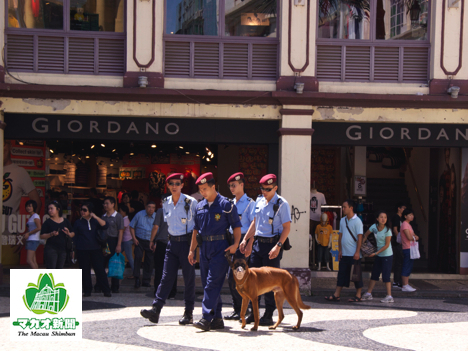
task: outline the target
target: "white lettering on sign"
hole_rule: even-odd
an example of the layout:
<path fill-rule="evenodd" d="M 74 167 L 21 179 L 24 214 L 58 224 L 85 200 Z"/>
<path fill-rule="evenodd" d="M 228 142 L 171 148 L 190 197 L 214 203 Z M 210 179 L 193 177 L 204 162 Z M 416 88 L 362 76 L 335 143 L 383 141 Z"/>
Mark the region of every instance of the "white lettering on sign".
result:
<path fill-rule="evenodd" d="M 349 127 L 348 127 L 346 131 L 346 136 L 351 140 L 361 140 L 361 132 L 355 132 L 355 134 L 353 136 L 350 134 L 351 130 L 356 129 L 361 130 L 361 127 L 359 126 L 354 125 Z"/>
<path fill-rule="evenodd" d="M 33 130 L 37 132 L 38 133 L 47 133 L 48 131 L 48 126 L 47 124 L 40 126 L 43 128 L 39 129 L 37 125 L 38 122 L 43 121 L 48 122 L 48 119 L 46 118 L 35 118 L 37 119 L 33 120 L 32 125 Z"/>
<path fill-rule="evenodd" d="M 156 135 L 159 134 L 159 123 L 155 123 L 155 128 L 153 128 L 151 124 L 147 122 L 146 125 L 146 134 L 149 134 L 149 129 L 151 129 Z"/>
<path fill-rule="evenodd" d="M 82 130 L 82 126 L 83 127 L 81 122 L 77 120 L 73 120 L 68 123 L 68 129 L 72 132 L 79 132 Z M 78 129 L 73 129 L 72 126 L 73 124 L 77 124 L 78 125 Z"/>
<path fill-rule="evenodd" d="M 425 140 L 430 138 L 431 134 L 430 130 L 426 128 L 419 128 L 418 137 L 419 140 Z M 423 132 L 426 132 L 426 135 L 424 136 L 423 137 Z"/>
<path fill-rule="evenodd" d="M 173 123 L 170 123 L 166 125 L 165 129 L 166 133 L 170 135 L 174 135 L 178 133 L 179 131 L 179 126 L 177 124 Z M 174 131 L 170 131 L 169 127 L 173 127 L 174 129 Z"/>
<path fill-rule="evenodd" d="M 456 129 L 456 135 L 455 137 L 457 141 L 459 135 L 463 137 L 461 138 L 464 138 L 464 140 L 468 140 L 468 129 L 465 129 L 465 134 L 464 134 L 458 129 Z"/>
<path fill-rule="evenodd" d="M 442 137 L 446 139 L 447 140 L 449 140 L 448 136 L 444 128 L 442 128 L 439 133 L 439 134 L 436 139 L 437 140 L 438 140 Z"/>
<path fill-rule="evenodd" d="M 11 151 L 12 155 L 17 156 L 25 156 L 42 157 L 43 155 L 43 151 L 40 149 L 27 148 L 23 148 L 14 147 Z"/>
<path fill-rule="evenodd" d="M 129 134 L 130 131 L 135 131 L 138 135 L 139 133 L 139 132 L 134 122 L 131 122 L 131 123 L 128 129 L 127 130 L 126 134 Z"/>
<path fill-rule="evenodd" d="M 60 120 L 57 120 L 57 132 L 60 132 L 61 122 Z"/>
<path fill-rule="evenodd" d="M 382 139 L 387 139 L 385 140 L 393 138 L 394 134 L 393 130 L 391 128 L 387 127 L 382 129 L 381 128 L 380 135 Z M 388 131 L 390 132 L 388 136 L 386 136 L 384 135 L 384 131 Z"/>
<path fill-rule="evenodd" d="M 101 133 L 98 128 L 98 122 L 96 121 L 90 121 L 90 133 L 92 133 L 94 129 L 97 133 Z"/>
<path fill-rule="evenodd" d="M 108 133 L 118 133 L 120 130 L 121 129 L 120 124 L 114 121 L 109 121 L 108 124 Z M 111 127 L 112 126 L 116 126 L 117 128 L 113 130 Z"/>
<path fill-rule="evenodd" d="M 406 136 L 408 140 L 411 140 L 411 137 L 409 135 L 409 129 L 407 128 L 401 128 L 401 140 L 403 140 L 405 136 Z"/>

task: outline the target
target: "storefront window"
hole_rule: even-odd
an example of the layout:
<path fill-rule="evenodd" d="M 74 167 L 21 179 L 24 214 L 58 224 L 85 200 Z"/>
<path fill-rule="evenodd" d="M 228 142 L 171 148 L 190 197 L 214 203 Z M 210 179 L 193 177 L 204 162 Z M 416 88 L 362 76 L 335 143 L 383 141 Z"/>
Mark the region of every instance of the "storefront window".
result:
<path fill-rule="evenodd" d="M 219 15 L 219 0 L 171 0 L 166 2 L 166 34 L 205 35 L 210 35 L 214 36 L 218 35 Z"/>
<path fill-rule="evenodd" d="M 15 28 L 25 28 L 48 29 L 63 29 L 63 0 L 8 0 L 8 27 Z"/>
<path fill-rule="evenodd" d="M 344 0 L 333 1 L 331 0 L 320 0 L 319 5 L 319 14 L 318 37 L 323 38 L 348 39 L 370 39 L 370 22 L 371 24 L 370 13 L 371 8 L 369 0 L 356 1 Z"/>
<path fill-rule="evenodd" d="M 252 1 L 226 1 L 225 8 L 225 36 L 237 36 L 260 37 L 276 37 L 277 23 L 277 0 L 254 0 Z"/>
<path fill-rule="evenodd" d="M 377 0 L 376 27 L 376 39 L 391 40 L 427 40 L 428 2 L 419 0 Z"/>
<path fill-rule="evenodd" d="M 70 0 L 70 29 L 73 30 L 94 31 L 117 32 L 124 32 L 124 0 Z"/>

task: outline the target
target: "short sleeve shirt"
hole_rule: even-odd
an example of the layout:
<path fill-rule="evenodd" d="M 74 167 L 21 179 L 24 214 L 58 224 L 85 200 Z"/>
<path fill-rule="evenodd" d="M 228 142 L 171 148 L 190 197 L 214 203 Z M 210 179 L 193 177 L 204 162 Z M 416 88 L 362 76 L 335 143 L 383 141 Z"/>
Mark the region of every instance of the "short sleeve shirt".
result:
<path fill-rule="evenodd" d="M 196 199 L 190 196 L 183 194 L 181 194 L 179 199 L 175 205 L 171 194 L 163 204 L 164 216 L 164 220 L 168 225 L 169 233 L 174 236 L 181 236 L 192 232 L 194 227 L 196 207 L 198 203 Z M 188 206 L 187 211 L 186 206 Z"/>
<path fill-rule="evenodd" d="M 288 202 L 276 193 L 275 194 L 269 203 L 264 197 L 259 197 L 256 202 L 254 212 L 256 230 L 255 235 L 265 237 L 272 237 L 281 234 L 283 230 L 283 224 L 291 221 L 291 211 Z M 279 206 L 275 214 L 274 208 L 275 204 Z"/>
<path fill-rule="evenodd" d="M 108 225 L 108 227 L 106 231 L 108 236 L 111 237 L 118 237 L 119 233 L 120 230 L 124 229 L 124 221 L 122 215 L 116 211 L 112 214 L 113 215 L 107 216 L 106 212 L 102 217 L 102 218 Z"/>
<path fill-rule="evenodd" d="M 392 233 L 391 230 L 386 227 L 381 231 L 378 231 L 378 228 L 376 224 L 373 224 L 368 230 L 375 234 L 374 235 L 376 239 L 377 246 L 377 250 L 379 250 L 383 247 L 385 246 L 386 241 L 386 237 L 392 237 Z M 392 246 L 390 244 L 389 247 L 385 250 L 378 254 L 379 257 L 385 257 L 392 256 L 393 254 Z"/>
<path fill-rule="evenodd" d="M 250 225 L 254 218 L 254 213 L 253 209 L 255 208 L 255 202 L 244 194 L 238 202 L 234 197 L 234 203 L 236 206 L 240 221 L 242 226 L 241 229 L 241 234 L 246 234 L 250 226 Z M 232 227 L 230 231 L 232 234 Z"/>
<path fill-rule="evenodd" d="M 408 222 L 404 221 L 402 222 L 400 230 L 402 242 L 402 249 L 410 249 L 410 239 L 409 241 L 404 231 L 405 230 L 409 230 L 410 234 L 414 236 L 414 232 L 412 227 Z"/>
<path fill-rule="evenodd" d="M 340 233 L 342 233 L 341 245 L 342 247 L 342 256 L 352 256 L 356 253 L 357 243 L 353 238 L 349 232 L 346 226 L 347 217 L 346 216 L 341 219 L 340 224 Z M 348 221 L 348 225 L 357 241 L 358 239 L 358 235 L 363 235 L 363 224 L 360 218 L 356 215 L 355 215 Z"/>

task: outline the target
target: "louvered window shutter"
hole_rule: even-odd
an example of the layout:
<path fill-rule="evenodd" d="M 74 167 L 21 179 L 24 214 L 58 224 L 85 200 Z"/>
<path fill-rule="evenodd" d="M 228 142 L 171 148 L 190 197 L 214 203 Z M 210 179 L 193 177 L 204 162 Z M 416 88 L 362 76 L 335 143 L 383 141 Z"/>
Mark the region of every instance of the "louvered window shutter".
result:
<path fill-rule="evenodd" d="M 34 69 L 34 40 L 33 36 L 19 35 L 8 35 L 7 38 L 6 52 L 6 56 L 7 66 L 8 70 L 33 71 Z"/>
<path fill-rule="evenodd" d="M 65 58 L 64 39 L 63 37 L 38 36 L 38 72 L 56 72 L 63 73 L 64 71 Z"/>

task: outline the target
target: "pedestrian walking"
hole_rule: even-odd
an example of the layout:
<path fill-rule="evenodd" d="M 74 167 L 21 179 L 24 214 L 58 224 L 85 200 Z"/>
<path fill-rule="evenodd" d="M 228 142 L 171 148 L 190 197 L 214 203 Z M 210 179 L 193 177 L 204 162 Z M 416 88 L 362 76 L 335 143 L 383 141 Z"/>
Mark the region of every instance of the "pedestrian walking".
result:
<path fill-rule="evenodd" d="M 151 277 L 154 265 L 153 258 L 153 252 L 150 247 L 150 243 L 151 235 L 155 218 L 156 205 L 154 201 L 149 201 L 144 210 L 139 211 L 132 220 L 130 224 L 130 231 L 132 235 L 135 246 L 134 253 L 135 254 L 134 261 L 134 269 L 133 274 L 135 278 L 135 288 L 139 288 L 141 286 L 150 287 Z M 144 253 L 144 262 L 142 283 L 140 280 L 140 269 L 143 257 Z"/>
<path fill-rule="evenodd" d="M 251 254 L 250 263 L 251 268 L 267 266 L 279 268 L 283 253 L 283 247 L 290 233 L 291 213 L 289 205 L 286 199 L 277 194 L 278 187 L 276 174 L 268 174 L 261 178 L 260 183 L 260 189 L 263 195 L 258 197 L 255 204 L 254 213 L 254 218 L 248 232 L 242 242 L 240 249 L 247 257 Z M 272 326 L 274 322 L 272 318 L 276 305 L 273 291 L 264 294 L 265 304 L 265 311 L 259 322 L 260 326 Z M 253 313 L 259 313 L 257 310 L 246 318 L 246 323 L 251 323 L 255 320 Z"/>
<path fill-rule="evenodd" d="M 241 226 L 236 206 L 226 198 L 217 193 L 212 173 L 205 173 L 197 179 L 196 183 L 204 200 L 198 203 L 196 210 L 195 222 L 188 259 L 193 266 L 196 262 L 195 253 L 197 242 L 200 246 L 200 272 L 204 293 L 202 304 L 202 318 L 194 326 L 205 331 L 216 329 L 223 329 L 221 289 L 229 267 L 228 262 L 225 257 L 225 253 L 235 254 L 239 244 L 241 233 Z M 230 237 L 225 234 L 229 227 L 233 228 L 233 243 L 228 241 Z"/>
<path fill-rule="evenodd" d="M 409 285 L 409 277 L 412 271 L 414 261 L 411 257 L 410 250 L 410 245 L 413 240 L 418 241 L 419 237 L 415 234 L 410 222 L 414 220 L 414 212 L 410 209 L 405 209 L 402 214 L 404 220 L 401 225 L 400 229 L 401 231 L 401 236 L 403 252 L 402 282 L 403 286 L 402 287 L 402 292 L 413 292 L 417 290 Z"/>
<path fill-rule="evenodd" d="M 363 224 L 359 217 L 354 213 L 355 203 L 353 200 L 349 199 L 343 203 L 342 207 L 344 216 L 340 222 L 339 239 L 339 269 L 337 279 L 337 286 L 334 294 L 333 294 L 324 298 L 329 301 L 340 302 L 340 295 L 343 287 L 348 287 L 351 279 L 351 271 L 353 267 L 358 270 L 360 279 L 354 282 L 356 290 L 355 296 L 347 301 L 352 302 L 361 302 L 361 293 L 363 285 L 362 277 L 362 273 L 360 269 L 361 259 L 361 255 L 360 250 L 362 242 L 363 232 Z"/>
<path fill-rule="evenodd" d="M 130 220 L 128 216 L 129 212 L 129 209 L 127 205 L 122 202 L 119 206 L 119 214 L 123 217 L 124 227 L 121 246 L 123 251 L 125 254 L 131 269 L 132 273 L 133 274 L 134 267 L 133 248 L 133 239 L 130 230 Z M 127 277 L 127 279 L 134 279 L 133 275 L 132 276 Z"/>
<path fill-rule="evenodd" d="M 111 291 L 105 270 L 104 258 L 101 246 L 97 240 L 97 230 L 107 230 L 108 224 L 94 213 L 94 205 L 90 202 L 85 202 L 80 209 L 81 217 L 74 224 L 76 253 L 80 269 L 82 270 L 82 282 L 84 297 L 91 296 L 92 287 L 91 268 L 94 270 L 96 278 L 96 284 L 106 297 L 111 297 Z"/>
<path fill-rule="evenodd" d="M 38 269 L 38 266 L 36 258 L 36 251 L 39 245 L 40 241 L 41 222 L 39 215 L 36 213 L 37 209 L 37 205 L 36 201 L 32 200 L 28 200 L 25 205 L 25 208 L 29 215 L 30 216 L 26 224 L 27 228 L 27 232 L 22 237 L 26 240 L 25 244 L 25 248 L 27 252 L 27 263 L 34 269 Z"/>
<path fill-rule="evenodd" d="M 233 202 L 236 206 L 241 224 L 241 241 L 243 240 L 253 220 L 254 209 L 255 207 L 255 201 L 248 197 L 244 192 L 245 178 L 241 171 L 230 176 L 227 181 L 232 194 L 234 197 Z M 242 303 L 242 298 L 236 288 L 236 284 L 234 280 L 232 268 L 229 268 L 228 275 L 228 281 L 232 299 L 233 312 L 223 318 L 227 320 L 240 320 L 240 314 Z M 240 252 L 239 247 L 235 254 L 235 258 L 242 258 L 246 259 L 245 255 Z M 230 233 L 233 234 L 233 229 L 230 227 Z"/>
<path fill-rule="evenodd" d="M 391 243 L 393 254 L 393 272 L 394 276 L 393 281 L 393 287 L 398 289 L 402 289 L 402 280 L 401 276 L 403 264 L 403 253 L 402 244 L 397 241 L 398 236 L 400 232 L 400 227 L 403 220 L 402 218 L 402 214 L 406 207 L 403 203 L 397 203 L 397 213 L 393 216 L 391 221 L 392 227 L 392 236 Z"/>
<path fill-rule="evenodd" d="M 164 220 L 168 223 L 169 239 L 165 255 L 163 273 L 162 277 L 153 301 L 153 307 L 149 310 L 141 310 L 141 315 L 154 323 L 158 323 L 162 307 L 163 308 L 177 278 L 179 265 L 181 266 L 185 285 L 184 292 L 185 311 L 182 317 L 179 321 L 180 325 L 193 324 L 193 312 L 195 300 L 195 268 L 189 261 L 189 252 L 195 221 L 196 207 L 198 202 L 193 198 L 182 193 L 184 175 L 181 173 L 174 173 L 166 178 L 171 195 L 164 200 L 163 204 Z M 157 221 L 153 228 L 150 243 L 150 248 L 154 251 L 157 246 L 154 241 L 158 228 Z"/>
<path fill-rule="evenodd" d="M 394 302 L 391 292 L 391 287 L 392 289 L 390 278 L 392 268 L 393 254 L 391 243 L 392 234 L 390 222 L 388 221 L 387 212 L 380 211 L 377 215 L 376 221 L 364 235 L 363 242 L 365 242 L 370 234 L 373 233 L 375 237 L 377 245 L 377 252 L 371 254 L 369 257 L 375 257 L 372 271 L 371 278 L 367 292 L 362 296 L 362 300 L 373 300 L 372 291 L 381 274 L 382 276 L 382 281 L 385 283 L 387 295 L 381 302 L 386 303 Z"/>

